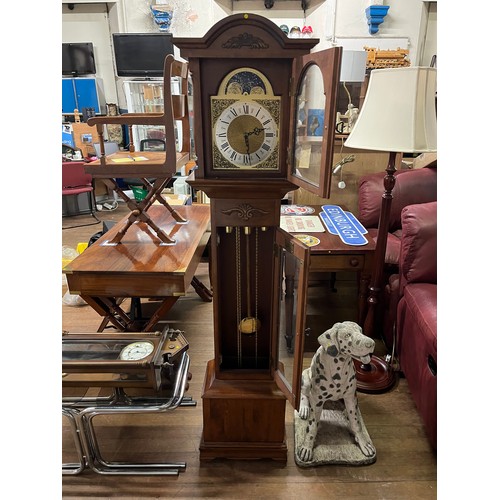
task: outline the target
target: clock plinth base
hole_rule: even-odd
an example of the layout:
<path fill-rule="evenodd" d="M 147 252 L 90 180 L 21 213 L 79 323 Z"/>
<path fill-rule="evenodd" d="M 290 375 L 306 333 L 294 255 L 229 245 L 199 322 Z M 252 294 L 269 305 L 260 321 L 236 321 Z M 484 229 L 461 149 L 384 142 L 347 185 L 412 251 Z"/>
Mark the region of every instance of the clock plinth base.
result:
<path fill-rule="evenodd" d="M 200 460 L 210 460 L 218 458 L 237 459 L 271 459 L 283 462 L 287 461 L 287 448 L 285 426 L 286 399 L 273 380 L 223 380 L 215 378 L 214 359 L 208 363 L 202 397 L 203 407 L 203 432 L 200 447 Z"/>
<path fill-rule="evenodd" d="M 242 443 L 205 443 L 203 439 L 200 444 L 200 461 L 208 461 L 217 459 L 244 460 L 253 460 L 268 459 L 280 462 L 286 463 L 288 454 L 286 438 L 280 445 L 268 444 Z"/>

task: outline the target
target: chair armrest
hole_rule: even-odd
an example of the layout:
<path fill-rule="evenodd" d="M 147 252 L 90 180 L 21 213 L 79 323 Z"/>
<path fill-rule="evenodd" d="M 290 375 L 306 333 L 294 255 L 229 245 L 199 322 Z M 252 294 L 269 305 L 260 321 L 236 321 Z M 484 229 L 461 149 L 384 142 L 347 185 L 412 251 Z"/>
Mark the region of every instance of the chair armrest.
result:
<path fill-rule="evenodd" d="M 402 211 L 402 226 L 401 249 L 399 265 L 400 271 L 400 283 L 402 288 L 408 283 L 437 283 L 437 202 L 431 202 L 407 206 Z"/>

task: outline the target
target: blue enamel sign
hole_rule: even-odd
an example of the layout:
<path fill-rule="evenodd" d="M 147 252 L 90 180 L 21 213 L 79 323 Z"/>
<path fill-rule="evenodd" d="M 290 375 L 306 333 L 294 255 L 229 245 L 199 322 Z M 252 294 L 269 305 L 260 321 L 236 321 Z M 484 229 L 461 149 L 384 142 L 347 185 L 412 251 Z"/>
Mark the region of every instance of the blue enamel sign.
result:
<path fill-rule="evenodd" d="M 365 245 L 369 242 L 362 234 L 368 232 L 367 231 L 352 214 L 344 211 L 343 209 L 336 205 L 322 205 L 323 212 L 319 215 L 330 233 L 338 235 L 345 244 L 357 246 Z"/>

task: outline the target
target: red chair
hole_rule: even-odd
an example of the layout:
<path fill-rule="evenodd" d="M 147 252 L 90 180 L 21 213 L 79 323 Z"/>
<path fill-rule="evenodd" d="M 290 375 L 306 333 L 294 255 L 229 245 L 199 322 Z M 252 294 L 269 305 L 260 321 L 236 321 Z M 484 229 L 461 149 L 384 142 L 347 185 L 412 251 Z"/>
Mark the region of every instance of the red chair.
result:
<path fill-rule="evenodd" d="M 387 348 L 391 350 L 393 346 L 393 342 L 397 305 L 399 298 L 399 261 L 401 246 L 401 237 L 402 229 L 401 212 L 406 206 L 410 205 L 433 202 L 437 200 L 437 166 L 433 164 L 423 168 L 396 171 L 395 175 L 396 181 L 392 194 L 393 197 L 389 220 L 389 229 L 385 257 L 384 276 L 380 288 L 383 292 L 380 297 L 380 305 L 375 323 L 376 330 L 380 332 Z M 358 218 L 375 240 L 378 234 L 378 224 L 380 216 L 381 200 L 385 190 L 384 183 L 385 171 L 364 175 L 359 181 L 358 196 Z"/>
<path fill-rule="evenodd" d="M 62 162 L 62 196 L 77 196 L 86 192 L 88 199 L 88 204 L 89 208 L 79 212 L 75 215 L 91 214 L 97 223 L 102 222 L 95 215 L 96 209 L 96 205 L 91 175 L 86 173 L 84 169 L 85 162 Z"/>

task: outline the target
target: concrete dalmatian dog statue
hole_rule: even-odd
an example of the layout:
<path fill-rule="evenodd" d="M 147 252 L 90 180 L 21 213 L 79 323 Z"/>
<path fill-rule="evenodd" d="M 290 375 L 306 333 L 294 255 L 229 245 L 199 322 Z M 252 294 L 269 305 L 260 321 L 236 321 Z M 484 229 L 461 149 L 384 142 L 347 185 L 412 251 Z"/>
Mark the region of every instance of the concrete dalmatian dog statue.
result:
<path fill-rule="evenodd" d="M 375 456 L 375 448 L 369 437 L 362 432 L 356 390 L 356 377 L 352 357 L 364 363 L 368 363 L 375 346 L 374 340 L 363 335 L 361 327 L 353 322 L 347 321 L 342 323 L 336 323 L 318 338 L 319 346 L 312 360 L 310 367 L 304 370 L 302 374 L 301 400 L 299 411 L 299 417 L 304 420 L 308 420 L 305 437 L 302 447 L 298 449 L 298 457 L 305 462 L 311 462 L 313 455 L 313 450 L 323 407 L 326 402 L 331 401 L 344 400 L 350 430 L 354 436 L 355 441 L 365 456 L 370 457 Z"/>

